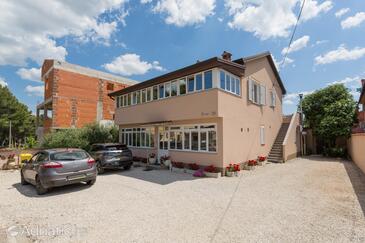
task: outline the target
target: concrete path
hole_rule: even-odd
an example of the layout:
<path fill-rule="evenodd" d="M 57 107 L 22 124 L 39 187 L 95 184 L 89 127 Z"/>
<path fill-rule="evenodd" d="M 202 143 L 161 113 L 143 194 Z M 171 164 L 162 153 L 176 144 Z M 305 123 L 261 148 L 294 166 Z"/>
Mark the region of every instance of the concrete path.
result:
<path fill-rule="evenodd" d="M 27 242 L 31 241 L 52 242 L 243 242 L 365 242 L 365 175 L 351 162 L 339 160 L 327 160 L 317 157 L 309 157 L 302 159 L 296 159 L 284 164 L 270 164 L 252 171 L 244 171 L 240 178 L 196 179 L 189 175 L 173 173 L 166 171 L 144 171 L 140 168 L 134 168 L 130 171 L 115 171 L 99 176 L 94 186 L 78 185 L 55 189 L 45 196 L 37 196 L 32 186 L 20 186 L 19 172 L 0 172 L 0 242 Z"/>

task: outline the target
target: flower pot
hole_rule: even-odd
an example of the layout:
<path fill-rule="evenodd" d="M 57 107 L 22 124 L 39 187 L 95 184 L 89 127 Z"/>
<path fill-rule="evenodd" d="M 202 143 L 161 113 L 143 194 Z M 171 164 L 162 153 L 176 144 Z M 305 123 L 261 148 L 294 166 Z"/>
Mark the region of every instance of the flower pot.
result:
<path fill-rule="evenodd" d="M 253 166 L 245 165 L 244 169 L 247 170 L 254 170 L 255 168 L 255 166 Z"/>
<path fill-rule="evenodd" d="M 220 178 L 221 177 L 221 173 L 220 172 L 214 173 L 216 172 L 206 172 L 204 171 L 205 176 L 207 177 L 216 178 Z"/>
<path fill-rule="evenodd" d="M 264 161 L 258 161 L 258 165 L 260 166 L 264 166 L 266 164 L 266 160 Z"/>
<path fill-rule="evenodd" d="M 230 171 L 226 171 L 226 176 L 229 177 L 233 177 L 235 173 L 235 172 Z"/>
<path fill-rule="evenodd" d="M 151 157 L 147 160 L 149 160 L 149 164 L 155 164 L 156 162 L 156 158 L 152 157 L 154 158 Z"/>
<path fill-rule="evenodd" d="M 167 167 L 169 167 L 171 163 L 171 160 L 163 160 L 163 165 Z"/>

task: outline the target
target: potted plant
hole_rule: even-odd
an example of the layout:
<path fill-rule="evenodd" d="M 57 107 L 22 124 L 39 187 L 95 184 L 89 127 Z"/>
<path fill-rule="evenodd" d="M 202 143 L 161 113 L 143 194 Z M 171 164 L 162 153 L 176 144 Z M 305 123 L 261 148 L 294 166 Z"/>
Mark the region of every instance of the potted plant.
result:
<path fill-rule="evenodd" d="M 170 156 L 166 155 L 165 155 L 161 157 L 161 161 L 164 166 L 170 168 L 171 163 Z"/>
<path fill-rule="evenodd" d="M 156 162 L 156 154 L 152 153 L 150 154 L 149 155 L 148 160 L 149 164 L 155 164 Z"/>
<path fill-rule="evenodd" d="M 228 164 L 230 165 L 226 167 L 226 176 L 230 177 L 237 176 L 239 175 L 240 171 L 240 165 L 238 164 Z"/>
<path fill-rule="evenodd" d="M 187 166 L 187 168 L 185 170 L 186 173 L 193 174 L 198 170 L 200 169 L 200 166 L 198 164 L 194 163 L 189 163 Z"/>
<path fill-rule="evenodd" d="M 263 166 L 266 164 L 267 157 L 263 156 L 258 156 L 258 160 L 257 158 L 258 162 L 258 165 Z"/>
<path fill-rule="evenodd" d="M 220 174 L 222 173 L 218 172 L 217 168 L 212 165 L 208 166 L 204 168 L 204 173 L 207 177 L 218 178 L 222 175 Z"/>
<path fill-rule="evenodd" d="M 230 165 L 226 167 L 226 176 L 229 177 L 233 177 L 234 175 L 234 166 L 231 162 L 231 164 L 228 164 Z"/>
<path fill-rule="evenodd" d="M 184 173 L 183 172 L 185 171 L 184 166 L 185 168 L 184 163 L 180 162 L 172 162 L 171 171 L 178 172 Z"/>
<path fill-rule="evenodd" d="M 257 160 L 253 159 L 254 160 L 249 160 L 246 165 L 246 167 L 245 165 L 246 170 L 254 170 L 256 165 L 257 165 Z"/>

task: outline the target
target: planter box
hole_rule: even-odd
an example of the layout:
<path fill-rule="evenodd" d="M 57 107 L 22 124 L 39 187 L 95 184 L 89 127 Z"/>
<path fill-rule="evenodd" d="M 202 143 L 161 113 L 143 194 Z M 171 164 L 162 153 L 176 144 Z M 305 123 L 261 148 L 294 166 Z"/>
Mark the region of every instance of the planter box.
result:
<path fill-rule="evenodd" d="M 185 172 L 185 169 L 183 168 L 171 167 L 171 170 L 172 172 L 183 173 Z"/>
<path fill-rule="evenodd" d="M 251 166 L 245 165 L 244 168 L 246 170 L 254 170 L 255 168 L 255 166 Z"/>
<path fill-rule="evenodd" d="M 150 164 L 156 164 L 156 158 L 148 158 L 149 165 Z"/>
<path fill-rule="evenodd" d="M 163 162 L 162 162 L 164 166 L 168 167 L 169 168 L 171 164 L 171 160 L 163 160 Z"/>
<path fill-rule="evenodd" d="M 218 173 L 206 172 L 204 171 L 205 176 L 213 178 L 220 178 L 221 177 L 221 173 L 219 171 Z"/>
<path fill-rule="evenodd" d="M 198 170 L 185 169 L 185 173 L 192 174 L 193 174 Z"/>
<path fill-rule="evenodd" d="M 226 176 L 229 177 L 233 177 L 235 174 L 235 172 L 232 172 L 226 171 Z"/>
<path fill-rule="evenodd" d="M 258 165 L 260 166 L 264 166 L 267 162 L 267 160 L 263 161 L 260 161 L 262 162 L 258 161 Z"/>

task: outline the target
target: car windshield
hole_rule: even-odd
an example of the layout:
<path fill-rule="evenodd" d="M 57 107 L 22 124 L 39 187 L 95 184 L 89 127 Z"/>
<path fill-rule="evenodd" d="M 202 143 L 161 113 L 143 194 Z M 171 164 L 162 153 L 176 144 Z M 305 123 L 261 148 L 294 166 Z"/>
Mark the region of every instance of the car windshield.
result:
<path fill-rule="evenodd" d="M 111 146 L 106 146 L 105 149 L 109 151 L 120 150 L 126 149 L 126 146 L 124 145 L 115 145 Z"/>
<path fill-rule="evenodd" d="M 80 160 L 88 158 L 88 155 L 83 151 L 62 151 L 64 152 L 59 152 L 51 154 L 50 156 L 51 160 L 55 160 L 66 161 Z"/>

